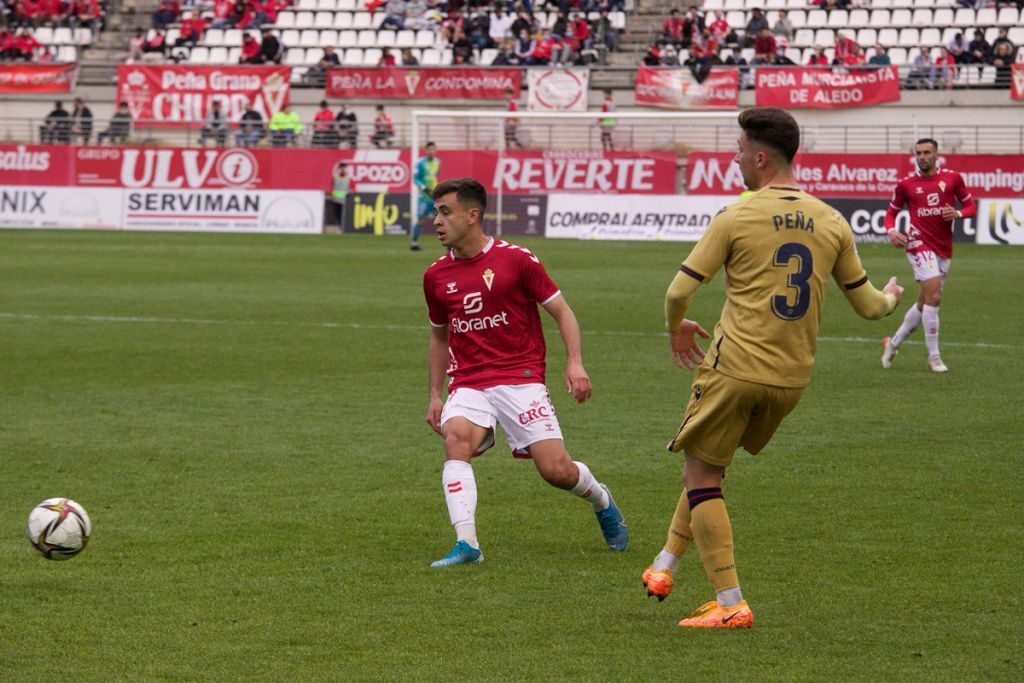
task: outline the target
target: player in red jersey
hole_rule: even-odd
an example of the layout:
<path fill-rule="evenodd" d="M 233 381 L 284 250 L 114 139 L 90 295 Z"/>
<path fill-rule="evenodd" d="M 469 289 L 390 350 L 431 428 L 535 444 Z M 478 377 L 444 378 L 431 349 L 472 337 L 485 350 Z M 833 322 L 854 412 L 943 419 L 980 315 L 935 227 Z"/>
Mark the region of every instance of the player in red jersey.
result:
<path fill-rule="evenodd" d="M 895 334 L 883 341 L 882 367 L 888 369 L 902 342 L 923 322 L 930 370 L 941 374 L 949 370 L 940 358 L 938 339 L 940 298 L 952 255 L 952 230 L 955 219 L 975 216 L 977 209 L 960 173 L 937 167 L 938 144 L 934 139 L 924 138 L 915 142 L 915 155 L 919 172 L 903 179 L 897 184 L 885 218 L 885 224 L 890 242 L 896 247 L 905 248 L 919 286 L 919 294 L 916 304 L 911 306 Z M 895 229 L 896 217 L 906 204 L 910 214 L 910 227 L 906 236 Z M 955 209 L 955 201 L 960 203 L 961 209 Z"/>
<path fill-rule="evenodd" d="M 429 399 L 426 421 L 444 440 L 446 458 L 442 476 L 443 489 L 457 541 L 450 553 L 430 566 L 442 567 L 483 561 L 475 526 L 477 491 L 471 459 L 494 445 L 494 427 L 500 424 L 516 457 L 531 458 L 542 477 L 553 486 L 565 489 L 591 503 L 608 546 L 617 551 L 625 550 L 628 539 L 626 524 L 607 487 L 598 482 L 586 465 L 572 460 L 565 449 L 559 425 L 544 381 L 546 350 L 538 303 L 555 319 L 567 351 L 566 388 L 577 402 L 585 402 L 591 394 L 591 383 L 582 363 L 579 325 L 573 313 L 535 255 L 528 250 L 485 235 L 481 223 L 486 204 L 486 189 L 471 178 L 444 181 L 432 191 L 436 213 L 434 222 L 440 241 L 450 251 L 426 270 L 423 285 L 432 332 L 428 351 Z M 445 374 L 449 376 L 448 399 L 441 402 Z"/>

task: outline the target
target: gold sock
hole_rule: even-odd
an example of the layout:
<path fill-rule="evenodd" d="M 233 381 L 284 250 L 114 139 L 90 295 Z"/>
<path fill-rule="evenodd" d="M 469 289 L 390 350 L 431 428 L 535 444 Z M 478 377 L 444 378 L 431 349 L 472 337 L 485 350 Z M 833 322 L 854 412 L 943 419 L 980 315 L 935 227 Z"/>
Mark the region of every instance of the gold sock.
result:
<path fill-rule="evenodd" d="M 738 586 L 739 584 L 733 553 L 733 537 L 730 522 L 724 501 L 719 491 L 717 497 L 694 495 L 711 490 L 702 489 L 690 492 L 690 502 L 695 504 L 690 511 L 693 536 L 696 540 L 702 561 L 709 579 L 716 591 Z"/>
<path fill-rule="evenodd" d="M 664 550 L 679 558 L 685 554 L 694 538 L 691 529 L 691 514 L 685 487 L 681 494 L 667 535 L 667 539 L 664 546 Z"/>

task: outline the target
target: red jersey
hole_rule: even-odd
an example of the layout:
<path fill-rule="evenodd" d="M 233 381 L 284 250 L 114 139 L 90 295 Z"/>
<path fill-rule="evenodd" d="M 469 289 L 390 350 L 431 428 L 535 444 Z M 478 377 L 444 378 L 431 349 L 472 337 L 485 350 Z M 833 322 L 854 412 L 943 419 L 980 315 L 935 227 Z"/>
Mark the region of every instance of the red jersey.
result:
<path fill-rule="evenodd" d="M 942 218 L 942 206 L 956 206 L 955 199 L 963 206 L 973 206 L 973 201 L 960 173 L 940 167 L 934 175 L 924 176 L 916 173 L 897 182 L 889 209 L 890 213 L 899 212 L 906 204 L 910 215 L 910 227 L 907 248 L 907 252 L 932 251 L 942 258 L 950 258 L 952 254 L 952 222 Z"/>
<path fill-rule="evenodd" d="M 560 292 L 536 257 L 529 250 L 492 237 L 481 253 L 470 259 L 456 259 L 453 250 L 425 270 L 423 283 L 430 324 L 435 327 L 447 327 L 450 363 L 447 373 L 450 378 L 449 392 L 457 388 L 483 389 L 501 385 L 544 383 L 546 346 L 538 306 L 555 298 Z"/>

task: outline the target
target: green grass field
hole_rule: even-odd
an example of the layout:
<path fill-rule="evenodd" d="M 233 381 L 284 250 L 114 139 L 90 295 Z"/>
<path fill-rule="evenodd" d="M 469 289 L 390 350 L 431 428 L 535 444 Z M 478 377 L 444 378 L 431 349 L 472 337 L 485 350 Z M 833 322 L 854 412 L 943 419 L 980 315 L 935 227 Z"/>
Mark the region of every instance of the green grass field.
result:
<path fill-rule="evenodd" d="M 427 567 L 453 544 L 440 482 L 442 445 L 425 424 L 427 329 L 420 274 L 438 252 L 411 254 L 400 239 L 347 236 L 299 237 L 6 231 L 0 242 L 0 680 L 370 680 L 1020 680 L 1024 674 L 1024 482 L 1022 448 L 1024 250 L 959 245 L 941 311 L 946 377 L 929 374 L 920 330 L 887 373 L 879 368 L 880 339 L 894 331 L 903 312 L 878 324 L 860 320 L 831 284 L 813 382 L 764 454 L 739 453 L 725 483 L 741 580 L 758 622 L 749 632 L 685 632 L 674 623 L 713 595 L 694 550 L 682 561 L 673 595 L 663 604 L 645 598 L 638 577 L 660 547 L 679 492 L 679 459 L 663 450 L 677 426 L 691 377 L 671 364 L 662 327 L 663 292 L 690 245 L 519 240 L 538 253 L 580 318 L 595 399 L 577 407 L 563 393 L 564 352 L 550 324 L 549 379 L 570 451 L 611 486 L 630 524 L 631 546 L 623 555 L 605 549 L 589 506 L 544 484 L 528 462 L 512 460 L 503 444 L 475 463 L 480 495 L 478 526 L 487 562 L 440 572 Z M 70 562 L 48 562 L 33 552 L 23 534 L 31 506 L 49 496 L 72 496 L 91 512 L 95 533 L 85 553 Z M 891 274 L 910 280 L 905 257 L 887 246 L 863 245 L 860 251 L 877 286 Z M 722 304 L 721 277 L 700 291 L 691 315 L 710 329 Z"/>

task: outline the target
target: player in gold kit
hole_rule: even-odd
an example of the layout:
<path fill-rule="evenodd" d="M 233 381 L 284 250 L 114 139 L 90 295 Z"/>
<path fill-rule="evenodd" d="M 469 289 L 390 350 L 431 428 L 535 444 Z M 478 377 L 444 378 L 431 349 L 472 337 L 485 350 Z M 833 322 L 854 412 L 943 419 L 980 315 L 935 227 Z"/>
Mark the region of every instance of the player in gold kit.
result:
<path fill-rule="evenodd" d="M 895 310 L 903 290 L 893 277 L 881 292 L 871 285 L 859 259 L 850 226 L 834 209 L 796 187 L 791 164 L 799 146 L 800 129 L 793 117 L 782 109 L 763 108 L 743 111 L 738 118 L 741 129 L 735 161 L 753 195 L 727 207 L 715 217 L 669 287 L 665 304 L 672 357 L 678 367 L 699 365 L 681 427 L 668 445 L 672 452 L 685 452 L 684 488 L 670 526 L 666 545 L 642 575 L 648 594 L 664 599 L 672 589 L 674 569 L 692 541 L 696 541 L 705 570 L 717 593 L 716 599 L 699 607 L 692 616 L 679 622 L 680 627 L 747 628 L 753 626 L 753 613 L 741 593 L 733 553 L 732 531 L 721 490 L 724 472 L 738 446 L 756 455 L 769 441 L 784 417 L 794 408 L 810 378 L 827 278 L 831 275 L 859 316 L 877 320 Z M 726 302 L 706 356 L 694 336 L 708 337 L 708 332 L 684 316 L 699 285 L 709 281 L 724 265 L 726 272 Z"/>

